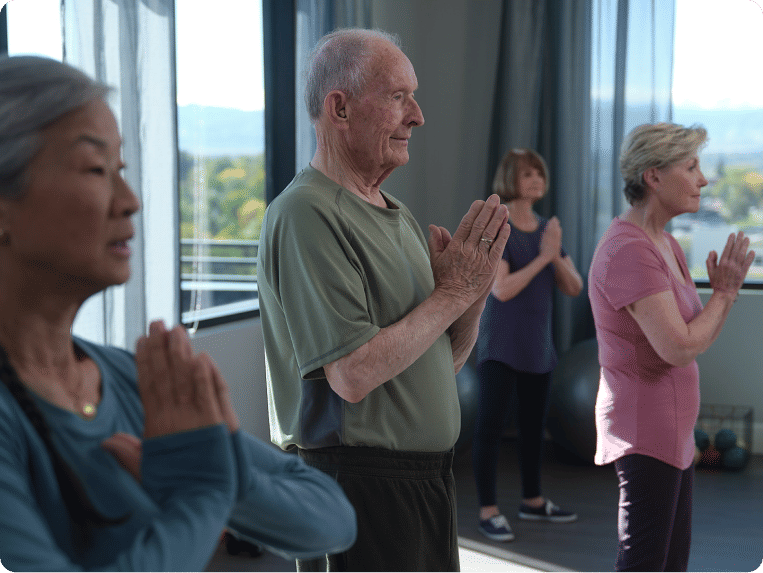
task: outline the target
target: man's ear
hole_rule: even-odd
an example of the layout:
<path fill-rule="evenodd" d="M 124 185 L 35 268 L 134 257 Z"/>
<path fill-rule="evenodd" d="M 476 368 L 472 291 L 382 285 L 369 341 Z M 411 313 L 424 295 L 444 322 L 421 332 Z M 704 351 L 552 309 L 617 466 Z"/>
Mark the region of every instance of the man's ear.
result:
<path fill-rule="evenodd" d="M 328 94 L 324 100 L 324 111 L 329 121 L 336 127 L 343 129 L 347 124 L 347 98 L 344 93 L 338 90 L 334 90 Z"/>

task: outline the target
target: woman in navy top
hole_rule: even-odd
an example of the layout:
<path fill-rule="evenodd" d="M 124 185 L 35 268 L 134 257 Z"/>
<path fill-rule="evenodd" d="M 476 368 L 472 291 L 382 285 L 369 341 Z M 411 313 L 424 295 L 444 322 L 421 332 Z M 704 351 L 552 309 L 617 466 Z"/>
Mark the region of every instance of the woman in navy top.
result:
<path fill-rule="evenodd" d="M 114 116 L 105 101 L 108 89 L 66 64 L 38 57 L 0 58 L 0 474 L 0 561 L 7 570 L 196 571 L 205 569 L 225 526 L 286 557 L 310 557 L 344 550 L 355 542 L 355 512 L 337 484 L 326 475 L 240 431 L 223 377 L 208 356 L 195 354 L 182 326 L 168 330 L 157 321 L 138 343 L 135 356 L 121 349 L 93 344 L 71 336 L 72 324 L 82 303 L 93 294 L 130 278 L 131 216 L 139 209 L 138 200 L 122 178 L 121 140 Z"/>
<path fill-rule="evenodd" d="M 511 234 L 505 248 L 496 279 L 482 316 L 477 344 L 477 365 L 480 387 L 478 411 L 473 439 L 473 466 L 480 505 L 479 530 L 490 539 L 509 542 L 514 536 L 507 519 L 501 514 L 497 504 L 496 483 L 497 459 L 501 437 L 511 405 L 511 393 L 515 390 L 522 488 L 522 500 L 519 513 L 521 519 L 560 522 L 574 521 L 577 516 L 556 506 L 541 494 L 540 472 L 544 430 L 551 376 L 557 357 L 552 338 L 552 310 L 553 294 L 556 287 L 569 296 L 576 296 L 582 291 L 582 279 L 561 244 L 562 231 L 558 218 L 545 219 L 534 212 L 532 206 L 546 194 L 549 185 L 548 170 L 542 158 L 530 149 L 513 149 L 504 156 L 494 178 L 493 189 L 509 207 Z"/>

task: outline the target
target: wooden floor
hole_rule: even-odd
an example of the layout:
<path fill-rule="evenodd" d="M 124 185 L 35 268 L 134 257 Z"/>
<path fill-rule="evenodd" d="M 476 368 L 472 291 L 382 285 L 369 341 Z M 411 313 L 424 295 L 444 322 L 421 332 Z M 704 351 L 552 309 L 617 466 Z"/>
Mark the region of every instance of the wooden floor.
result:
<path fill-rule="evenodd" d="M 520 521 L 516 516 L 519 502 L 519 477 L 513 439 L 507 439 L 499 464 L 499 505 L 511 524 L 517 539 L 508 543 L 491 542 L 477 531 L 477 499 L 471 467 L 470 450 L 457 453 L 454 470 L 457 482 L 459 535 L 497 553 L 510 552 L 518 562 L 548 563 L 546 570 L 613 571 L 617 540 L 616 525 L 618 490 L 613 466 L 600 467 L 572 462 L 552 444 L 548 444 L 544 465 L 543 492 L 557 504 L 579 513 L 579 521 L 569 524 L 551 524 Z M 763 456 L 754 456 L 743 472 L 714 472 L 698 469 L 695 479 L 692 551 L 689 566 L 689 571 L 755 571 L 763 562 Z M 294 563 L 267 553 L 261 557 L 231 556 L 220 550 L 210 564 L 209 571 L 295 571 Z"/>

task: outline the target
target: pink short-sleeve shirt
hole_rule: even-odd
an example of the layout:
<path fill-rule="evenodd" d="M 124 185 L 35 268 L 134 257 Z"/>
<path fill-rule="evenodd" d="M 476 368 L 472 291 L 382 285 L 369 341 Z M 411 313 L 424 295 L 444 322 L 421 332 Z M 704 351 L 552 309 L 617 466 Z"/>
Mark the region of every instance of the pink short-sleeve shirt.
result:
<path fill-rule="evenodd" d="M 683 251 L 674 238 L 666 232 L 685 279 L 685 285 L 678 281 L 658 249 L 640 228 L 616 217 L 603 236 L 594 254 L 589 273 L 589 294 L 596 328 L 601 372 L 596 408 L 597 445 L 595 463 L 604 465 L 632 452 L 648 455 L 680 469 L 687 469 L 693 463 L 694 447 L 693 431 L 699 411 L 699 373 L 696 361 L 685 367 L 675 367 L 659 357 L 625 306 L 647 296 L 668 290 L 674 293 L 682 318 L 688 323 L 702 311 L 702 305 L 690 275 Z"/>

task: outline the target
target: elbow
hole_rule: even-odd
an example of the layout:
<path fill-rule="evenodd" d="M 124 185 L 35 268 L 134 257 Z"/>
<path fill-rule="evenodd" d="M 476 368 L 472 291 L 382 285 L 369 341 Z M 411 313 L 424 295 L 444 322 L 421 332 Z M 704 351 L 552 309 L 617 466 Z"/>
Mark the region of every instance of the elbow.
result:
<path fill-rule="evenodd" d="M 509 292 L 505 289 L 494 286 L 492 290 L 491 289 L 491 294 L 500 302 L 506 302 L 512 298 Z"/>
<path fill-rule="evenodd" d="M 576 297 L 580 295 L 582 291 L 583 287 L 582 281 L 578 282 L 571 286 L 569 290 L 566 294 L 571 297 Z"/>
<path fill-rule="evenodd" d="M 319 557 L 328 554 L 334 554 L 344 552 L 353 546 L 357 537 L 357 524 L 355 511 L 347 500 L 339 506 L 331 508 L 331 518 L 325 518 L 316 522 L 314 527 L 301 532 L 300 538 L 301 542 L 299 547 L 289 552 L 289 558 L 296 559 L 307 559 Z"/>
<path fill-rule="evenodd" d="M 686 367 L 692 364 L 695 360 L 697 356 L 691 355 L 679 355 L 674 357 L 670 360 L 666 360 L 674 367 L 682 368 Z"/>
<path fill-rule="evenodd" d="M 365 398 L 368 393 L 362 381 L 363 377 L 357 373 L 357 369 L 350 368 L 345 369 L 338 365 L 332 368 L 324 368 L 328 382 L 331 388 L 339 397 L 348 402 L 353 404 L 358 403 Z"/>
<path fill-rule="evenodd" d="M 672 366 L 679 368 L 683 368 L 689 366 L 694 362 L 698 354 L 695 350 L 687 346 L 678 345 L 674 348 L 665 350 L 661 352 L 657 352 L 660 357 L 666 362 Z"/>

